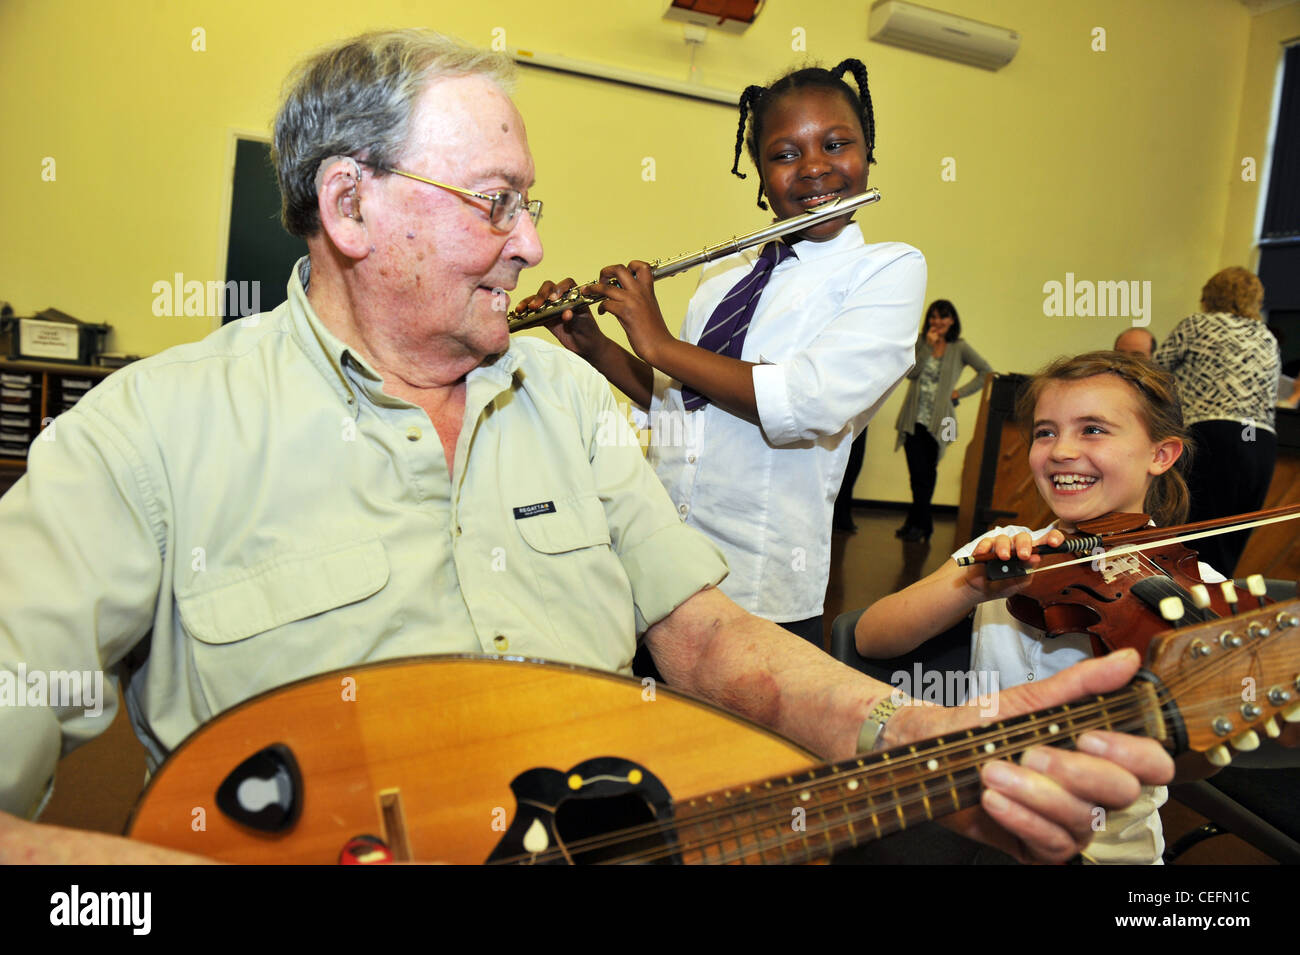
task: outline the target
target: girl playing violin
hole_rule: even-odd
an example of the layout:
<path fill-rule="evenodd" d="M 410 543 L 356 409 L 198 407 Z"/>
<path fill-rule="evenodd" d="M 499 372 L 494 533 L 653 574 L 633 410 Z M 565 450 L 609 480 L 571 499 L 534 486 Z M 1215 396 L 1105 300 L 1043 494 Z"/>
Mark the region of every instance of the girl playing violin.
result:
<path fill-rule="evenodd" d="M 1042 560 L 1030 551 L 1035 543 L 1057 545 L 1082 522 L 1113 512 L 1148 513 L 1159 526 L 1183 523 L 1190 501 L 1184 474 L 1191 452 L 1173 377 L 1146 360 L 1120 352 L 1096 352 L 1057 360 L 1033 378 L 1018 400 L 1017 417 L 1030 436 L 1029 467 L 1038 491 L 1058 519 L 1046 529 L 1032 532 L 1024 527 L 997 527 L 957 552 L 953 558 L 992 553 L 1003 559 L 1017 556 L 1033 568 Z M 855 633 L 859 653 L 883 659 L 902 654 L 944 631 L 973 611 L 972 667 L 975 672 L 996 673 L 1003 687 L 1044 678 L 1093 655 L 1090 637 L 1076 633 L 1050 639 L 1010 615 L 1004 598 L 1027 587 L 1029 578 L 995 582 L 988 580 L 981 564 L 961 569 L 953 559 L 921 581 L 872 605 L 860 618 Z M 1109 814 L 1084 857 L 1093 862 L 1158 863 L 1164 850 L 1158 808 L 1168 796 L 1164 787 L 1148 788 L 1129 810 Z M 1203 564 L 1199 575 L 1208 583 L 1224 579 Z"/>
<path fill-rule="evenodd" d="M 829 570 L 832 507 L 853 439 L 913 363 L 914 317 L 923 302 L 926 264 L 917 249 L 895 242 L 869 244 L 848 214 L 818 224 L 779 242 L 708 265 L 677 338 L 669 331 L 656 301 L 650 267 L 640 260 L 601 270 L 602 313 L 611 313 L 622 323 L 634 355 L 607 338 L 586 310 L 550 323 L 561 344 L 585 358 L 640 407 L 648 411 L 652 430 L 648 458 L 684 518 L 722 548 L 731 570 L 719 588 L 742 607 L 822 646 L 821 617 Z M 809 68 L 792 72 L 769 87 L 751 86 L 742 95 L 732 171 L 736 176 L 743 143 L 759 172 L 759 206 L 783 220 L 829 200 L 865 191 L 875 146 L 875 121 L 864 65 L 847 59 L 832 70 Z M 532 307 L 572 286 L 543 284 Z M 840 77 L 852 74 L 856 91 Z"/>

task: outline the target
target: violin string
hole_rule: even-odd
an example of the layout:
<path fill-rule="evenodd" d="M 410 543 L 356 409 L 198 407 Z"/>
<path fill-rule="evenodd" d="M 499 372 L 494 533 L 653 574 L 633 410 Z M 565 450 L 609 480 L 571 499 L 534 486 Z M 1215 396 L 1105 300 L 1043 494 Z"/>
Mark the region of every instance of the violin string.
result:
<path fill-rule="evenodd" d="M 928 760 L 941 752 L 965 746 L 974 752 L 994 736 L 1006 741 L 1016 733 L 1033 735 L 1003 748 L 1001 755 L 1006 756 L 1008 749 L 1018 752 L 1040 742 L 1036 725 L 1052 718 L 1045 715 L 979 737 L 978 742 L 969 737 L 962 741 L 919 750 L 911 756 L 873 764 L 859 771 L 778 787 L 764 795 L 763 801 L 770 804 L 792 793 L 810 793 L 831 788 L 843 789 L 843 781 L 887 772 L 892 776 L 915 765 L 922 757 Z M 931 796 L 943 796 L 957 786 L 967 784 L 978 774 L 973 768 L 988 760 L 977 755 L 975 759 L 957 763 L 904 782 L 906 786 L 920 788 L 915 794 L 870 810 L 866 815 L 879 815 L 893 806 L 914 804 Z M 1218 675 L 1221 665 L 1202 659 L 1174 676 L 1157 694 L 1161 708 L 1184 689 Z M 1104 724 L 1099 716 L 1108 716 L 1111 723 L 1115 722 L 1114 704 L 1126 705 L 1119 693 L 1090 704 L 1072 707 L 1068 714 L 1051 714 L 1057 718 L 1071 723 L 1071 735 L 1077 735 L 1097 726 L 1079 726 L 1079 716 L 1087 711 L 1098 727 Z M 660 821 L 612 834 L 576 841 L 567 848 L 577 851 L 616 845 L 631 836 L 653 834 L 674 823 Z M 734 818 L 736 806 L 724 805 L 687 817 L 685 823 L 697 828 L 711 821 L 717 823 Z M 1221 701 L 1210 700 L 1204 703 L 1184 707 L 1179 710 L 1186 724 L 1201 711 L 1222 710 Z M 827 810 L 862 801 L 864 796 L 852 795 L 815 808 L 824 816 Z M 772 821 L 761 821 L 736 830 L 742 834 L 774 826 Z M 1137 726 L 1141 725 L 1148 706 L 1135 695 L 1129 702 L 1137 702 Z M 1228 655 L 1256 653 L 1260 647 L 1258 642 L 1228 651 Z M 666 851 L 670 854 L 695 849 L 694 844 L 672 846 Z M 949 780 L 933 790 L 928 789 L 928 782 L 939 777 Z M 859 821 L 846 810 L 846 821 L 830 827 L 839 828 L 850 820 Z M 718 834 L 711 834 L 709 844 L 718 841 Z M 970 777 L 958 783 L 958 775 Z M 1132 717 L 1122 717 L 1125 724 Z"/>
<path fill-rule="evenodd" d="M 1031 575 L 1049 570 L 1055 570 L 1108 557 L 1114 557 L 1189 541 L 1243 530 L 1298 518 L 1299 513 L 1278 516 L 1185 535 L 1178 535 L 1160 540 L 1143 543 L 1123 545 L 1108 549 L 1099 554 L 1091 554 L 1058 563 L 1026 570 L 1026 574 Z"/>

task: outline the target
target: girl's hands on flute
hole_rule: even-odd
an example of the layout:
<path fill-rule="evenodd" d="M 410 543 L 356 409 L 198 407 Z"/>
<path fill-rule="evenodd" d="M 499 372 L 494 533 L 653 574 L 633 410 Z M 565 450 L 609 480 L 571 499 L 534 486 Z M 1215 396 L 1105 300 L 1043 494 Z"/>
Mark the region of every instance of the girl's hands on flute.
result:
<path fill-rule="evenodd" d="M 626 265 L 611 265 L 601 270 L 600 282 L 583 288 L 584 294 L 599 294 L 606 297 L 599 307 L 600 314 L 613 314 L 622 325 L 635 354 L 651 365 L 658 367 L 657 352 L 677 342 L 667 327 L 654 292 L 654 280 L 651 266 L 643 261 L 635 260 Z M 618 284 L 610 285 L 611 278 Z"/>
<path fill-rule="evenodd" d="M 563 347 L 579 355 L 591 363 L 609 341 L 599 327 L 588 306 L 582 306 L 576 309 L 568 309 L 540 323 L 551 332 Z M 521 309 L 532 310 L 539 308 L 549 302 L 557 301 L 577 284 L 570 278 L 566 278 L 557 284 L 550 281 L 543 282 L 535 296 L 521 303 Z"/>

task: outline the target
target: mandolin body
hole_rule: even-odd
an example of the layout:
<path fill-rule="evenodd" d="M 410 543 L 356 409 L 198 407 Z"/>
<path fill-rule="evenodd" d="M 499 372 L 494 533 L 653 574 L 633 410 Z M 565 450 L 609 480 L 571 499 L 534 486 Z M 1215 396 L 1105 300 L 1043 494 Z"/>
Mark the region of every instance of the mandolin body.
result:
<path fill-rule="evenodd" d="M 375 835 L 412 860 L 475 863 L 516 853 L 499 847 L 520 816 L 511 782 L 532 770 L 548 770 L 520 781 L 530 797 L 540 778 L 568 780 L 571 769 L 606 756 L 619 765 L 645 768 L 639 790 L 658 782 L 676 798 L 718 790 L 742 780 L 793 773 L 818 762 L 795 744 L 738 717 L 656 685 L 583 668 L 532 661 L 450 656 L 407 659 L 355 667 L 304 680 L 249 700 L 217 716 L 180 745 L 150 783 L 132 813 L 127 833 L 137 839 L 236 863 L 335 864 L 345 843 L 360 835 Z M 269 834 L 235 821 L 217 806 L 216 793 L 222 781 L 245 759 L 276 743 L 292 752 L 302 779 L 297 820 L 284 831 Z"/>

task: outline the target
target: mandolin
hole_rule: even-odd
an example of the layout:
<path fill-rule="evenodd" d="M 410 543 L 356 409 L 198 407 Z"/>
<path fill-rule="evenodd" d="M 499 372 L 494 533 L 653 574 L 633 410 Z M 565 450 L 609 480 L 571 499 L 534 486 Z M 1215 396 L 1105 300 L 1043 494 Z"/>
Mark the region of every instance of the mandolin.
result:
<path fill-rule="evenodd" d="M 1152 639 L 1144 671 L 1128 686 L 1110 694 L 835 763 L 823 763 L 793 743 L 721 710 L 653 684 L 571 666 L 485 657 L 423 657 L 363 665 L 301 681 L 248 700 L 216 717 L 179 745 L 142 794 L 126 827 L 133 838 L 233 862 L 333 864 L 358 838 L 383 847 L 395 858 L 470 863 L 568 864 L 577 862 L 788 863 L 823 860 L 835 852 L 977 804 L 980 795 L 979 766 L 1043 743 L 1067 747 L 1087 729 L 1114 729 L 1158 738 L 1177 753 L 1193 749 L 1225 763 L 1230 750 L 1258 747 L 1257 730 L 1278 735 L 1277 717 L 1300 721 L 1300 599 L 1168 632 Z"/>

